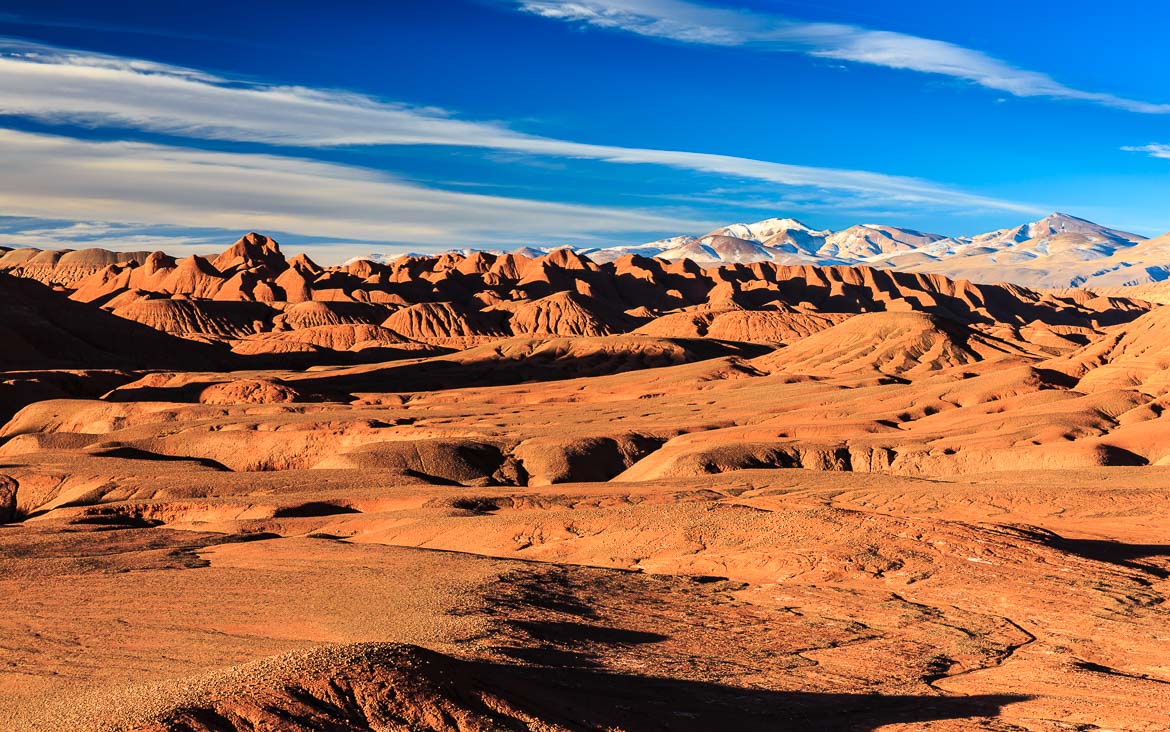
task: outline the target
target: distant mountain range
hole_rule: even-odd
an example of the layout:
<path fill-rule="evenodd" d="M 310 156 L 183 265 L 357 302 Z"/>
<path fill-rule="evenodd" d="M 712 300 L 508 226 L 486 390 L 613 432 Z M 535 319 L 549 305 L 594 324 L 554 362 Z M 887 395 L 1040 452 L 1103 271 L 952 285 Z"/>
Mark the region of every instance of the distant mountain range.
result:
<path fill-rule="evenodd" d="M 1009 281 L 1035 287 L 1110 287 L 1149 283 L 1170 279 L 1170 234 L 1151 239 L 1139 235 L 1112 229 L 1066 214 L 1054 213 L 1035 222 L 969 237 L 948 237 L 895 226 L 860 224 L 839 231 L 815 230 L 793 219 L 775 218 L 751 224 L 733 224 L 700 236 L 681 236 L 632 247 L 615 247 L 581 250 L 591 258 L 602 262 L 630 253 L 674 259 L 689 258 L 703 265 L 764 261 L 786 264 L 861 265 L 931 273 L 982 282 Z"/>
<path fill-rule="evenodd" d="M 792 218 L 772 218 L 757 222 L 731 224 L 699 236 L 684 234 L 643 244 L 576 249 L 600 264 L 631 254 L 672 260 L 689 259 L 704 266 L 738 263 L 767 262 L 789 265 L 858 265 L 937 274 L 980 282 L 1012 282 L 1033 287 L 1114 287 L 1170 281 L 1170 233 L 1149 240 L 1140 235 L 1108 228 L 1068 214 L 1054 213 L 1035 222 L 968 237 L 949 237 L 896 226 L 861 224 L 837 231 L 814 229 Z M 521 251 L 533 257 L 552 251 L 555 247 L 526 247 Z M 383 262 L 393 258 L 375 254 L 360 258 Z"/>

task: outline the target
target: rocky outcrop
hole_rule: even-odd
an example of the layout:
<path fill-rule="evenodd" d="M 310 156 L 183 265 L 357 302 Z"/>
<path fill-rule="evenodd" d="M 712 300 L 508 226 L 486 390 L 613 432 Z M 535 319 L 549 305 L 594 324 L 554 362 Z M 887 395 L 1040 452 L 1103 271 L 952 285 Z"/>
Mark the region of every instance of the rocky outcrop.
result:
<path fill-rule="evenodd" d="M 17 494 L 18 484 L 14 479 L 6 475 L 0 475 L 0 524 L 10 523 L 18 519 L 18 509 Z"/>
<path fill-rule="evenodd" d="M 199 396 L 199 403 L 217 405 L 252 404 L 268 404 L 294 402 L 302 399 L 302 395 L 292 386 L 270 379 L 253 379 L 249 380 L 239 380 L 215 384 L 204 389 Z"/>
<path fill-rule="evenodd" d="M 387 328 L 408 340 L 424 343 L 442 344 L 459 343 L 466 345 L 506 336 L 507 332 L 493 322 L 499 319 L 460 306 L 450 302 L 425 302 L 399 309 L 390 315 L 382 324 Z"/>
<path fill-rule="evenodd" d="M 605 308 L 592 299 L 575 293 L 563 292 L 517 305 L 509 322 L 513 333 L 529 335 L 588 336 L 602 336 L 626 331 L 630 326 L 621 314 L 605 312 Z"/>
<path fill-rule="evenodd" d="M 582 437 L 538 437 L 522 441 L 512 452 L 520 462 L 528 476 L 528 485 L 536 486 L 570 482 L 597 482 L 610 480 L 660 446 L 664 440 L 653 437 L 635 434 L 612 436 Z"/>
<path fill-rule="evenodd" d="M 555 713 L 543 716 L 522 710 L 529 705 L 509 698 L 510 693 L 484 690 L 500 685 L 476 665 L 415 646 L 380 643 L 323 646 L 272 658 L 191 679 L 184 679 L 154 691 L 164 708 L 154 713 L 155 720 L 133 728 L 143 732 L 183 729 L 192 732 L 213 732 L 271 729 L 407 729 L 422 732 L 485 732 L 489 730 L 532 729 L 565 732 L 570 728 L 555 721 Z"/>

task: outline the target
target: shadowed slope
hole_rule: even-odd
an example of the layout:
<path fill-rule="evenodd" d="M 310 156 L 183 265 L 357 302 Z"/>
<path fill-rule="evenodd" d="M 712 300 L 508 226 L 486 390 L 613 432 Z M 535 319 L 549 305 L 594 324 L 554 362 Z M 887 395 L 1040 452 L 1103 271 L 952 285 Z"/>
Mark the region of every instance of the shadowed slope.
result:
<path fill-rule="evenodd" d="M 63 368 L 207 368 L 227 361 L 220 349 L 169 336 L 152 328 L 125 320 L 88 305 L 75 302 L 37 283 L 0 274 L 0 340 L 5 345 L 0 351 L 0 370 Z"/>

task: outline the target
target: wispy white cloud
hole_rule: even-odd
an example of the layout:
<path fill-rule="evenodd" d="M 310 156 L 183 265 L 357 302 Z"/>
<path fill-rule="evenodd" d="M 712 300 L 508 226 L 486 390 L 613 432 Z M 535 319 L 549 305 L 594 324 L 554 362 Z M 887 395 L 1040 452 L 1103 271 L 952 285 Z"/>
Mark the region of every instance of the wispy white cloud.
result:
<path fill-rule="evenodd" d="M 134 59 L 101 55 L 11 41 L 0 41 L 0 113 L 36 118 L 40 120 L 98 126 L 120 126 L 195 138 L 242 141 L 299 146 L 464 144 L 476 134 L 507 138 L 517 137 L 498 124 L 462 122 L 437 109 L 382 102 L 357 94 L 296 87 L 240 83 L 192 69 Z"/>
<path fill-rule="evenodd" d="M 1165 159 L 1170 159 L 1170 144 L 1159 144 L 1155 143 L 1141 146 L 1126 146 L 1121 148 L 1123 151 L 1145 153 L 1151 157 Z"/>
<path fill-rule="evenodd" d="M 416 248 L 462 246 L 490 243 L 529 243 L 535 235 L 550 243 L 561 241 L 603 241 L 617 234 L 702 230 L 714 222 L 669 216 L 662 212 L 559 203 L 464 193 L 430 188 L 365 169 L 275 155 L 229 153 L 133 142 L 102 142 L 0 129 L 0 152 L 5 174 L 0 177 L 0 215 L 70 221 L 248 231 L 292 232 L 302 236 L 374 242 L 405 242 Z"/>
<path fill-rule="evenodd" d="M 118 251 L 147 251 L 164 250 L 172 255 L 183 256 L 193 253 L 212 253 L 220 251 L 236 232 L 219 232 L 215 235 L 194 235 L 180 231 L 168 230 L 107 222 L 77 222 L 62 224 L 21 218 L 5 220 L 0 218 L 0 247 L 29 247 L 45 249 L 76 249 L 100 247 Z"/>
<path fill-rule="evenodd" d="M 172 256 L 183 257 L 193 254 L 216 255 L 243 233 L 240 229 L 216 229 L 115 223 L 100 221 L 85 221 L 66 223 L 19 217 L 15 218 L 0 217 L 0 247 L 26 247 L 42 249 L 66 249 L 73 250 L 97 247 L 114 251 L 135 252 L 164 251 Z M 406 253 L 419 249 L 408 245 L 386 245 L 376 242 L 309 238 L 298 236 L 287 237 L 276 232 L 270 232 L 294 252 L 306 252 L 320 263 L 331 264 L 375 250 L 388 253 Z"/>
<path fill-rule="evenodd" d="M 817 57 L 948 76 L 1019 97 L 1042 97 L 1080 101 L 1137 113 L 1170 114 L 1170 104 L 1148 102 L 1070 87 L 1041 72 L 1022 69 L 987 54 L 947 42 L 895 32 L 874 30 L 847 24 L 798 21 L 781 16 L 707 6 L 679 0 L 505 0 L 524 11 L 552 19 L 579 23 L 687 43 L 748 48 L 765 51 L 795 52 Z"/>
<path fill-rule="evenodd" d="M 428 145 L 465 147 L 571 159 L 588 159 L 620 164 L 646 164 L 765 182 L 781 186 L 813 187 L 939 207 L 1036 213 L 1044 208 L 969 193 L 923 179 L 865 171 L 797 165 L 706 153 L 589 144 L 524 134 L 495 122 L 461 120 L 439 109 L 405 105 L 337 91 L 242 83 L 179 67 L 24 44 L 0 44 L 0 114 L 18 115 L 51 122 L 130 128 L 187 137 L 309 147 L 348 145 Z"/>

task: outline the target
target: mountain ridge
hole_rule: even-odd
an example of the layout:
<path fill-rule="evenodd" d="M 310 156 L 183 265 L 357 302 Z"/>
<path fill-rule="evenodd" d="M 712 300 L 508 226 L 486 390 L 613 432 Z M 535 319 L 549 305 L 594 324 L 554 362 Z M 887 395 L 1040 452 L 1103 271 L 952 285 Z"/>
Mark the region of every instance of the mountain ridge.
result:
<path fill-rule="evenodd" d="M 1030 287 L 1047 288 L 1142 285 L 1170 279 L 1170 233 L 1153 239 L 1118 229 L 1109 228 L 1070 214 L 1055 212 L 1036 221 L 969 236 L 946 236 L 905 227 L 873 223 L 856 224 L 839 230 L 815 229 L 791 217 L 774 217 L 751 223 L 733 223 L 700 235 L 681 234 L 641 244 L 598 247 L 569 247 L 601 264 L 632 254 L 669 260 L 689 259 L 702 266 L 767 262 L 783 265 L 850 266 L 863 265 L 903 271 L 936 274 L 983 283 L 1010 282 Z M 559 247 L 526 246 L 516 250 L 528 256 L 544 255 Z M 386 255 L 374 254 L 349 260 L 367 259 L 385 264 L 394 259 Z"/>

